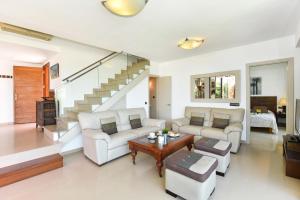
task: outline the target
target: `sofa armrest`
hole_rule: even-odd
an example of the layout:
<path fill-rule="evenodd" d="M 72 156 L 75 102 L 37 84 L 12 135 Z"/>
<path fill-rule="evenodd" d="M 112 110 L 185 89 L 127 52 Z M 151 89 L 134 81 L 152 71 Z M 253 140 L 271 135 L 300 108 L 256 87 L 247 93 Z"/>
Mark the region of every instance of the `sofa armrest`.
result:
<path fill-rule="evenodd" d="M 142 123 L 144 127 L 145 126 L 152 126 L 159 127 L 161 130 L 165 128 L 165 125 L 166 121 L 164 120 L 155 119 L 145 118 Z"/>
<path fill-rule="evenodd" d="M 181 119 L 176 119 L 172 121 L 172 124 L 174 124 L 178 126 L 179 127 L 186 125 L 188 125 L 190 121 L 189 118 L 179 118 Z"/>
<path fill-rule="evenodd" d="M 90 138 L 90 139 L 99 140 L 105 140 L 108 144 L 111 140 L 111 139 L 109 135 L 105 133 L 100 130 L 90 129 L 84 129 L 82 132 L 84 136 Z"/>
<path fill-rule="evenodd" d="M 242 132 L 243 128 L 243 125 L 240 123 L 232 123 L 224 129 L 224 133 L 227 134 L 231 133 L 232 132 Z"/>

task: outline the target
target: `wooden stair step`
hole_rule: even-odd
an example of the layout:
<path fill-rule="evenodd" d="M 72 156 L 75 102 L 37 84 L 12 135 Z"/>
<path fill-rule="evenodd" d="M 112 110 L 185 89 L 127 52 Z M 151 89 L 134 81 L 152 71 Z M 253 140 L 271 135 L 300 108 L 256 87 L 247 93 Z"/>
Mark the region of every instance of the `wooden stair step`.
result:
<path fill-rule="evenodd" d="M 34 176 L 53 170 L 63 167 L 63 158 L 62 156 L 58 154 L 53 154 L 55 155 L 52 155 L 36 159 L 28 161 L 10 166 L 5 167 L 0 169 L 0 187 L 14 183 Z"/>

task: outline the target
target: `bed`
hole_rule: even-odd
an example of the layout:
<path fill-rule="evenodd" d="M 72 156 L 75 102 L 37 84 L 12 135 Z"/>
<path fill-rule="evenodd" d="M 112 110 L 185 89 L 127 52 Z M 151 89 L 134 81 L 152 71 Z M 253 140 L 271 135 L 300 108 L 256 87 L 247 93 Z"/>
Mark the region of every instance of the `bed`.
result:
<path fill-rule="evenodd" d="M 277 111 L 277 97 L 275 96 L 252 96 L 251 99 L 251 110 L 250 125 L 252 130 L 254 131 L 267 132 L 277 134 L 278 132 L 277 119 L 276 115 Z M 261 112 L 256 112 L 259 111 Z"/>

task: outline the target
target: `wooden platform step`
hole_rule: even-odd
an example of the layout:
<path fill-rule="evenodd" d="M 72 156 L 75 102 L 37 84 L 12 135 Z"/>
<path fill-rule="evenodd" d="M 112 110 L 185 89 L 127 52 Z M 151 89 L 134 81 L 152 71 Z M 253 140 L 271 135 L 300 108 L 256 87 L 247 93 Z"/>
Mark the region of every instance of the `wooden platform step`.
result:
<path fill-rule="evenodd" d="M 58 154 L 53 154 L 55 155 L 52 155 L 40 158 L 25 162 L 10 166 L 6 167 L 0 169 L 0 187 L 17 182 L 46 172 L 63 167 L 63 158 L 62 156 Z"/>

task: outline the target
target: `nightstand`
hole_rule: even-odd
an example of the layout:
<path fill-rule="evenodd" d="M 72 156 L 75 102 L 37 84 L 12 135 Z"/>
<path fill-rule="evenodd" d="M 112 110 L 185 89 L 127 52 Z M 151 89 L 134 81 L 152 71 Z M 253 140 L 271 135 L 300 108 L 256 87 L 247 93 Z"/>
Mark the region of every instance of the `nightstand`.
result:
<path fill-rule="evenodd" d="M 277 115 L 277 123 L 278 127 L 286 127 L 286 113 L 280 112 L 278 112 Z"/>

